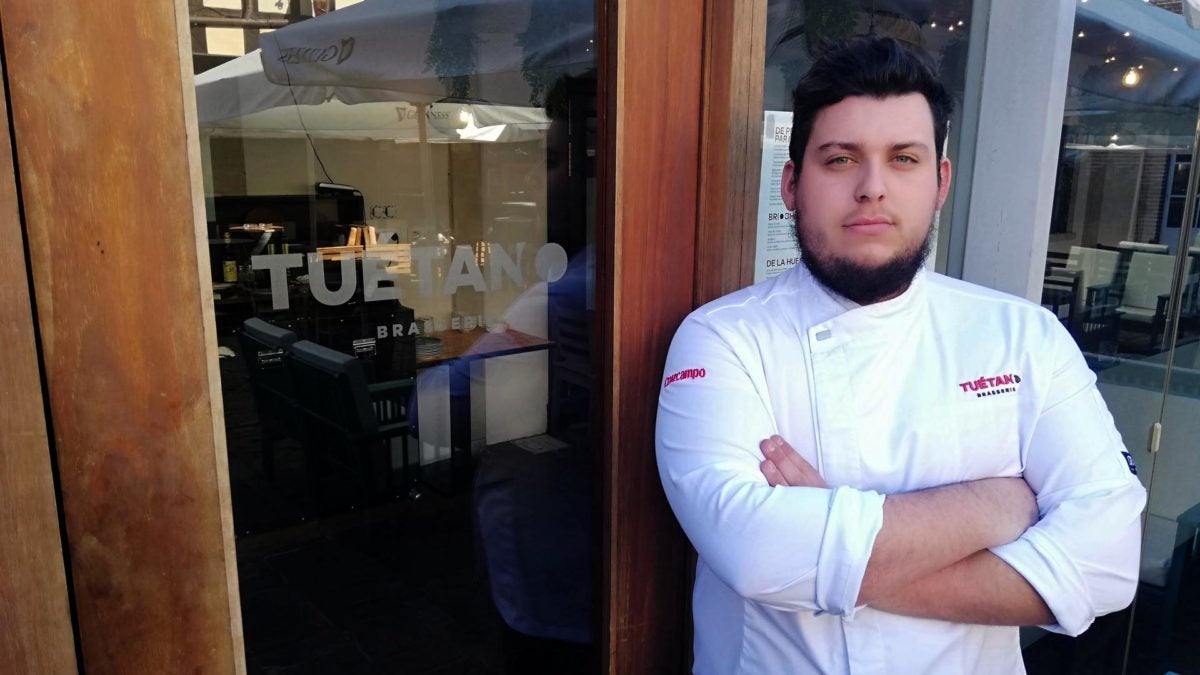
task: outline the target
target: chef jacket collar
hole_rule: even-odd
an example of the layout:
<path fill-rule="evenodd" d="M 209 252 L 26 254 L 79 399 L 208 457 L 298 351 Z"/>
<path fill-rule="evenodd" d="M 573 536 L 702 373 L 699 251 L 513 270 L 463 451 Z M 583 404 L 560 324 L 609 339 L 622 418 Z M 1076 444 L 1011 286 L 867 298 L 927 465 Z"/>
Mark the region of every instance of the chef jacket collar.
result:
<path fill-rule="evenodd" d="M 861 339 L 880 330 L 879 337 L 886 339 L 897 329 L 896 320 L 906 315 L 911 316 L 914 309 L 922 306 L 927 293 L 928 273 L 922 266 L 918 271 L 907 289 L 897 297 L 882 302 L 865 305 L 860 305 L 831 290 L 814 278 L 802 262 L 796 266 L 795 282 L 807 289 L 806 295 L 810 300 L 807 327 L 822 326 L 839 329 L 833 332 L 844 338 L 854 337 Z"/>

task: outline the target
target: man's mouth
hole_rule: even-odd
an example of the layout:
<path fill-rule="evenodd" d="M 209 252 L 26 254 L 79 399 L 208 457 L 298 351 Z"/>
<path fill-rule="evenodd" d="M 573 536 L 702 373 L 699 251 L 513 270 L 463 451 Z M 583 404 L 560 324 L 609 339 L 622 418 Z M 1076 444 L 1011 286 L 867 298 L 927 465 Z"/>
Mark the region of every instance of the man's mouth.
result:
<path fill-rule="evenodd" d="M 888 218 L 875 216 L 865 217 L 856 218 L 846 223 L 843 227 L 853 233 L 863 235 L 874 235 L 881 234 L 890 230 L 894 225 Z"/>

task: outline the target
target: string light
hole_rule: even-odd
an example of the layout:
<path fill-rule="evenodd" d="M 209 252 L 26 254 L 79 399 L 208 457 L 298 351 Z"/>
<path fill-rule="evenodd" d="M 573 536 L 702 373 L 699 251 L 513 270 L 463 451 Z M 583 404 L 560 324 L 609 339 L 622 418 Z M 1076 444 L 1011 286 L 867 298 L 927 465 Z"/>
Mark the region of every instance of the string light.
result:
<path fill-rule="evenodd" d="M 930 26 L 933 28 L 935 28 L 937 27 L 937 23 L 935 22 L 931 22 Z"/>
<path fill-rule="evenodd" d="M 1085 35 L 1084 31 L 1080 31 L 1077 35 L 1077 38 L 1083 38 L 1086 36 Z"/>
<path fill-rule="evenodd" d="M 957 25 L 961 27 L 962 26 L 964 25 L 964 21 L 963 20 L 959 20 L 957 23 Z"/>
<path fill-rule="evenodd" d="M 1125 31 L 1123 34 L 1124 37 L 1130 37 L 1131 33 L 1129 31 Z"/>
<path fill-rule="evenodd" d="M 1119 135 L 1115 134 L 1114 134 L 1110 137 L 1110 141 L 1114 142 L 1114 143 L 1119 140 Z"/>
<path fill-rule="evenodd" d="M 1175 67 L 1171 70 L 1174 72 L 1179 72 L 1179 67 Z"/>
<path fill-rule="evenodd" d="M 952 25 L 948 27 L 948 31 L 953 31 L 955 30 L 955 26 Z"/>

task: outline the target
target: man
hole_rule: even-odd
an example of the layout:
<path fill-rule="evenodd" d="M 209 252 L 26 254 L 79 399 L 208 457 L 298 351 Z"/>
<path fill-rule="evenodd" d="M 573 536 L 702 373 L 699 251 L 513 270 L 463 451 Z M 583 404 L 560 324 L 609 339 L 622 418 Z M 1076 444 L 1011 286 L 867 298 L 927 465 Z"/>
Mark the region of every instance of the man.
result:
<path fill-rule="evenodd" d="M 950 189 L 951 165 L 941 154 L 952 103 L 926 58 L 892 39 L 858 38 L 824 54 L 796 89 L 791 158 L 782 175 L 783 199 L 794 214 L 803 265 L 702 307 L 687 318 L 673 340 L 660 397 L 656 450 L 666 495 L 699 555 L 694 593 L 696 673 L 1022 673 L 1017 626 L 1030 624 L 1077 636 L 1099 615 L 1126 607 L 1135 592 L 1144 491 L 1123 454 L 1124 447 L 1078 348 L 1053 315 L 1029 302 L 922 270 L 933 218 Z"/>

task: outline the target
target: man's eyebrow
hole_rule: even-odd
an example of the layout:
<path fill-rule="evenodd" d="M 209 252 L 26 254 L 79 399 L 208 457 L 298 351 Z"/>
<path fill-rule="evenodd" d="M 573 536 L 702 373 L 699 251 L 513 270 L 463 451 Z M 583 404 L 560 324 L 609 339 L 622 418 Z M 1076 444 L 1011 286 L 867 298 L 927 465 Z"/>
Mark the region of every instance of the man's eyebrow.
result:
<path fill-rule="evenodd" d="M 833 149 L 836 149 L 853 152 L 857 152 L 862 150 L 861 144 L 851 142 L 839 141 L 831 141 L 817 146 L 818 153 Z M 907 141 L 893 144 L 890 147 L 891 152 L 912 149 L 929 153 L 929 145 L 919 141 Z"/>
<path fill-rule="evenodd" d="M 817 146 L 817 150 L 821 152 L 832 149 L 839 149 L 849 151 L 857 151 L 861 150 L 861 145 L 856 143 L 837 141 L 831 141 Z"/>
<path fill-rule="evenodd" d="M 910 141 L 908 142 L 896 143 L 891 146 L 891 151 L 896 151 L 912 149 L 928 153 L 929 151 L 929 146 L 924 143 L 917 141 Z"/>

